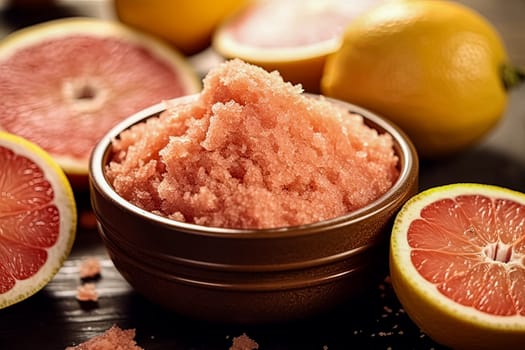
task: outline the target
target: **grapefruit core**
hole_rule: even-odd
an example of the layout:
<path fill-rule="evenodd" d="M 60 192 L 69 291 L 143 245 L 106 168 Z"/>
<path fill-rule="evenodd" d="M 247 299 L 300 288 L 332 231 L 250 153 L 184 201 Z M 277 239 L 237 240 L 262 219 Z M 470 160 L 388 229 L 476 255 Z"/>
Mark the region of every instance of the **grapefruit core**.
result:
<path fill-rule="evenodd" d="M 0 309 L 26 299 L 44 287 L 54 276 L 68 256 L 74 241 L 76 230 L 76 208 L 72 189 L 63 171 L 50 155 L 38 146 L 18 136 L 0 131 L 0 215 Z"/>
<path fill-rule="evenodd" d="M 39 145 L 54 157 L 75 185 L 78 180 L 87 186 L 88 160 L 91 150 L 99 139 L 119 121 L 148 106 L 164 100 L 200 91 L 200 80 L 183 56 L 157 39 L 140 33 L 114 21 L 91 18 L 69 18 L 46 22 L 22 29 L 11 34 L 0 42 L 0 89 L 2 96 L 0 103 L 0 129 L 23 137 Z"/>
<path fill-rule="evenodd" d="M 304 1 L 288 0 L 268 0 L 266 1 L 256 1 L 236 12 L 221 24 L 214 35 L 212 42 L 214 49 L 221 55 L 227 58 L 239 58 L 247 62 L 258 65 L 269 71 L 278 70 L 285 80 L 296 84 L 300 83 L 307 92 L 320 92 L 320 82 L 326 57 L 340 47 L 344 30 L 350 21 L 381 0 L 355 1 L 331 0 L 308 0 Z"/>
<path fill-rule="evenodd" d="M 508 349 L 521 347 L 525 338 L 525 194 L 496 186 L 476 184 L 452 184 L 427 190 L 415 196 L 406 203 L 395 219 L 391 240 L 390 268 L 393 287 L 407 313 L 422 330 L 439 343 L 457 349 Z"/>

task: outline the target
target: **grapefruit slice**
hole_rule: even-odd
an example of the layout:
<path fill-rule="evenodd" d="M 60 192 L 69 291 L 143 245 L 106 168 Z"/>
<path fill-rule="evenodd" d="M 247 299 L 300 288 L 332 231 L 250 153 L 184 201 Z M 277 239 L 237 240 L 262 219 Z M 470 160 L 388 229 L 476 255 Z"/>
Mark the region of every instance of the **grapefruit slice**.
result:
<path fill-rule="evenodd" d="M 285 80 L 295 84 L 300 83 L 307 92 L 319 92 L 321 78 L 326 57 L 340 47 L 344 30 L 350 21 L 381 0 L 354 1 L 336 0 L 267 0 L 265 1 L 256 1 L 238 11 L 231 16 L 218 27 L 212 39 L 212 45 L 219 54 L 227 58 L 239 58 L 247 62 L 261 66 L 269 71 L 278 70 Z"/>
<path fill-rule="evenodd" d="M 525 339 L 525 194 L 496 186 L 462 183 L 436 187 L 422 192 L 407 201 L 395 219 L 391 239 L 390 270 L 393 287 L 407 313 L 418 326 L 432 338 L 441 344 L 457 349 L 510 349 L 521 348 Z"/>
<path fill-rule="evenodd" d="M 114 21 L 91 18 L 69 18 L 46 22 L 22 29 L 7 36 L 0 44 L 0 88 L 2 95 L 0 102 L 0 129 L 23 137 L 39 145 L 52 155 L 70 178 L 74 186 L 80 183 L 87 184 L 88 160 L 91 150 L 99 139 L 120 120 L 146 107 L 164 100 L 200 91 L 200 79 L 181 54 L 155 38 L 142 34 Z"/>
<path fill-rule="evenodd" d="M 4 308 L 27 298 L 41 289 L 51 280 L 62 265 L 69 253 L 73 244 L 76 232 L 76 206 L 71 186 L 63 171 L 50 155 L 41 148 L 21 137 L 0 131 L 0 215 L 0 308 Z"/>

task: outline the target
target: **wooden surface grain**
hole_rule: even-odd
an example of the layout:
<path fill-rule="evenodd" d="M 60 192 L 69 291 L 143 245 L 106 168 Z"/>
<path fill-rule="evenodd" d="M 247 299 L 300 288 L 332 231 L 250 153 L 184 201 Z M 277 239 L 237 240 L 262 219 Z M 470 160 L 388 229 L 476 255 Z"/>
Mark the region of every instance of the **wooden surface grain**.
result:
<path fill-rule="evenodd" d="M 0 311 L 0 349 L 60 349 L 77 344 L 103 332 L 115 323 L 123 328 L 135 328 L 137 344 L 149 350 L 158 349 L 228 349 L 232 344 L 233 338 L 244 333 L 259 343 L 261 349 L 436 349 L 441 348 L 415 326 L 401 308 L 388 281 L 380 284 L 366 296 L 334 311 L 314 318 L 291 323 L 260 326 L 248 326 L 224 324 L 212 324 L 183 318 L 160 308 L 141 297 L 127 284 L 113 266 L 94 228 L 80 227 L 72 254 L 54 279 L 41 291 L 25 301 Z M 488 137 L 475 147 L 459 155 L 436 161 L 423 161 L 421 165 L 420 189 L 453 182 L 478 182 L 499 185 L 525 192 L 525 85 L 510 91 L 508 108 L 502 121 Z M 460 2 L 472 7 L 488 18 L 502 35 L 513 63 L 525 67 L 525 0 L 470 0 Z M 7 1 L 0 1 L 0 39 L 14 30 L 35 23 L 55 18 L 77 15 L 112 17 L 108 0 L 58 1 L 44 9 L 8 8 Z M 81 283 L 78 274 L 78 266 L 83 259 L 93 256 L 102 261 L 102 275 L 95 282 L 101 295 L 97 304 L 81 304 L 75 298 L 76 289 Z M 89 210 L 89 193 L 76 193 L 81 214 Z M 212 62 L 206 55 L 193 57 L 192 61 L 204 72 L 206 65 Z"/>

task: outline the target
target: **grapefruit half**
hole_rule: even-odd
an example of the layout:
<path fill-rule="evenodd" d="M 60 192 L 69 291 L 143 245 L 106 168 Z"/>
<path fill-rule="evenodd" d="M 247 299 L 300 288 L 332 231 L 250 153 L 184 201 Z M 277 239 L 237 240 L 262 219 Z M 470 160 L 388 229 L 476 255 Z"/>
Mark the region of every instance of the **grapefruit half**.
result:
<path fill-rule="evenodd" d="M 55 275 L 69 254 L 73 244 L 76 232 L 76 207 L 72 189 L 68 180 L 63 171 L 50 155 L 41 148 L 21 137 L 0 131 L 0 216 L 0 308 L 4 308 L 27 298 L 43 288 Z"/>
<path fill-rule="evenodd" d="M 350 21 L 380 1 L 380 0 L 353 1 L 337 0 L 266 0 L 264 1 L 255 1 L 236 12 L 220 25 L 213 36 L 212 45 L 219 54 L 227 58 L 239 58 L 247 62 L 258 65 L 269 71 L 278 70 L 285 80 L 296 84 L 300 83 L 307 92 L 320 92 L 320 83 L 326 57 L 337 50 L 341 46 L 343 32 Z"/>
<path fill-rule="evenodd" d="M 67 18 L 34 25 L 12 33 L 0 42 L 0 129 L 23 137 L 39 145 L 52 155 L 70 178 L 74 186 L 81 183 L 87 186 L 88 160 L 91 150 L 99 139 L 120 120 L 150 105 L 175 97 L 200 91 L 200 79 L 181 54 L 155 38 L 138 32 L 114 21 L 91 18 Z"/>
<path fill-rule="evenodd" d="M 436 187 L 422 192 L 407 201 L 396 217 L 391 235 L 390 269 L 393 288 L 407 313 L 416 324 L 435 341 L 455 349 L 514 349 L 521 348 L 525 339 L 525 194 L 504 188 L 490 185 L 460 183 Z"/>

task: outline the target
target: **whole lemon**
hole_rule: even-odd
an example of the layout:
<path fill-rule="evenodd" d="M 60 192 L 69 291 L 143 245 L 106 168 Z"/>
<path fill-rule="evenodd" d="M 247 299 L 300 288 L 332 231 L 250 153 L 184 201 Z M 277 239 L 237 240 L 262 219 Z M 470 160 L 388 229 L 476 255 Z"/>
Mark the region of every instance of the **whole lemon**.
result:
<path fill-rule="evenodd" d="M 192 1 L 182 0 L 115 0 L 114 4 L 116 16 L 124 23 L 159 37 L 169 42 L 183 53 L 188 55 L 197 53 L 210 45 L 212 34 L 218 25 L 230 14 L 249 0 L 196 0 Z"/>
<path fill-rule="evenodd" d="M 322 94 L 360 105 L 392 120 L 406 132 L 414 143 L 421 157 L 430 157 L 448 155 L 462 150 L 478 141 L 492 129 L 503 116 L 507 103 L 507 93 L 503 77 L 505 72 L 513 76 L 501 38 L 489 22 L 473 10 L 462 5 L 447 1 L 416 0 L 386 2 L 368 11 L 346 27 L 343 44 L 336 53 L 328 57 L 321 83 Z"/>

